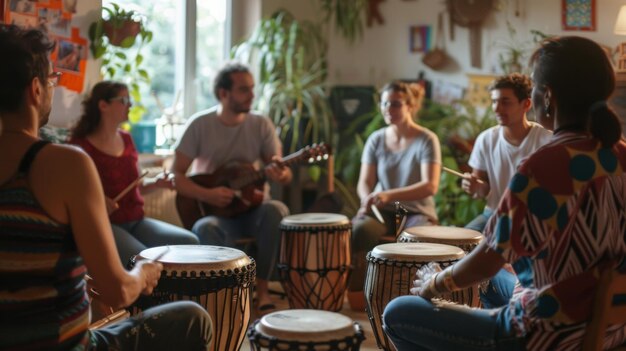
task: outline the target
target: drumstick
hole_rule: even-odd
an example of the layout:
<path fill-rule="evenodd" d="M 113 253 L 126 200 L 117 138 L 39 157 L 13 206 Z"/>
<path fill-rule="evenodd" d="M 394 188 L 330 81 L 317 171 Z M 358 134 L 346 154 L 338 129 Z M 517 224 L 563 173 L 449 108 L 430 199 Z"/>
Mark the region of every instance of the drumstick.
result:
<path fill-rule="evenodd" d="M 116 203 L 125 195 L 139 183 L 143 177 L 145 177 L 148 173 L 147 169 L 134 181 L 131 183 L 112 200 Z"/>
<path fill-rule="evenodd" d="M 467 178 L 464 174 L 452 169 L 446 167 L 442 167 L 442 170 L 449 173 L 459 177 L 467 179 Z M 477 178 L 476 181 L 480 184 L 484 184 L 484 181 L 480 179 Z"/>
<path fill-rule="evenodd" d="M 151 262 L 156 262 L 164 256 L 170 249 L 169 245 L 167 245 L 164 250 L 155 257 L 154 258 L 149 261 Z"/>
<path fill-rule="evenodd" d="M 385 221 L 377 206 L 375 204 L 371 204 L 371 209 L 373 213 L 380 223 L 385 224 Z"/>

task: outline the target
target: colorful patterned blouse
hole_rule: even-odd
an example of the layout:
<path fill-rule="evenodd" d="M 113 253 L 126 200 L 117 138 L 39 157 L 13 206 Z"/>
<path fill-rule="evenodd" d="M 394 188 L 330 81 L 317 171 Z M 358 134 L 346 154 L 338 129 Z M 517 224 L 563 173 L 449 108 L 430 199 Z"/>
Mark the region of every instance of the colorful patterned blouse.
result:
<path fill-rule="evenodd" d="M 18 174 L 11 180 L 0 186 L 0 350 L 28 350 L 32 349 L 49 350 L 79 350 L 88 349 L 90 344 L 90 335 L 87 328 L 89 323 L 89 303 L 85 288 L 84 276 L 86 269 L 77 249 L 70 227 L 52 220 L 32 194 L 27 179 L 30 162 L 24 162 L 29 157 L 24 157 Z M 29 151 L 33 157 L 43 144 L 35 144 Z"/>
<path fill-rule="evenodd" d="M 515 295 L 509 305 L 512 326 L 519 336 L 526 336 L 528 350 L 579 350 L 599 276 L 599 271 L 610 261 L 623 262 L 626 251 L 626 173 L 626 144 L 622 140 L 612 149 L 602 148 L 597 140 L 571 132 L 556 133 L 549 144 L 540 149 L 522 164 L 512 179 L 497 211 L 485 233 L 489 246 L 501 254 L 513 266 L 521 285 L 520 293 Z M 626 341 L 624 325 L 610 328 L 605 340 L 606 347 L 613 347 Z"/>

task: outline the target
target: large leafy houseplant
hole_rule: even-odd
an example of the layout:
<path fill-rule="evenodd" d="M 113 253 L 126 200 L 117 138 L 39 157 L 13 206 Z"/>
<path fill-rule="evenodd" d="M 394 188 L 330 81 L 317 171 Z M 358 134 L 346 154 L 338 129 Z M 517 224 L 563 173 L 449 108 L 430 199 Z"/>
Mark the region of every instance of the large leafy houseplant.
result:
<path fill-rule="evenodd" d="M 270 116 L 281 132 L 281 137 L 290 152 L 310 142 L 331 142 L 331 114 L 326 95 L 325 79 L 326 75 L 326 41 L 320 34 L 319 27 L 311 22 L 297 20 L 288 12 L 281 10 L 270 17 L 259 22 L 250 38 L 233 48 L 232 54 L 234 58 L 249 63 L 257 73 L 257 91 L 256 108 Z"/>
<path fill-rule="evenodd" d="M 129 113 L 130 122 L 138 122 L 145 112 L 145 108 L 141 103 L 140 85 L 150 84 L 150 77 L 143 64 L 144 58 L 141 52 L 142 48 L 152 40 L 154 34 L 145 27 L 145 18 L 135 11 L 125 9 L 114 3 L 102 7 L 102 18 L 92 23 L 89 29 L 90 49 L 95 59 L 102 59 L 101 68 L 101 74 L 104 79 L 121 81 L 129 85 L 129 93 L 135 102 Z"/>

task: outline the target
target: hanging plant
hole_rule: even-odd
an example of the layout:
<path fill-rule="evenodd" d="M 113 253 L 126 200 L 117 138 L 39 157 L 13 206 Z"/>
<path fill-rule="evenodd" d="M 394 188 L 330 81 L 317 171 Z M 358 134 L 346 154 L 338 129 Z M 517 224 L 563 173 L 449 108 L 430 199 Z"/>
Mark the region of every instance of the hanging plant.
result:
<path fill-rule="evenodd" d="M 353 43 L 363 35 L 365 16 L 369 1 L 367 0 L 321 0 L 321 6 L 322 10 L 325 14 L 325 21 L 329 21 L 333 20 L 336 29 L 343 37 L 347 39 L 349 43 Z"/>
<path fill-rule="evenodd" d="M 103 79 L 120 81 L 129 85 L 129 92 L 134 102 L 129 113 L 129 120 L 134 123 L 138 122 L 146 111 L 145 107 L 141 102 L 140 84 L 150 84 L 150 77 L 143 64 L 144 57 L 141 53 L 142 47 L 152 41 L 153 33 L 145 28 L 145 18 L 135 11 L 122 9 L 118 4 L 113 3 L 102 8 L 102 18 L 92 23 L 89 28 L 90 49 L 95 59 L 102 58 L 101 73 Z"/>

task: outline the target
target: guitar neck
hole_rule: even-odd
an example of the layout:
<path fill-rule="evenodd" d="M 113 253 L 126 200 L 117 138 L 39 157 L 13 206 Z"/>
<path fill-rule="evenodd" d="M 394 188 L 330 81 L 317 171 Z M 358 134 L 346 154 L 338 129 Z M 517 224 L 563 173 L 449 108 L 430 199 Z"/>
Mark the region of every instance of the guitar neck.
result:
<path fill-rule="evenodd" d="M 233 180 L 230 183 L 230 187 L 236 190 L 241 189 L 249 185 L 257 182 L 266 180 L 265 170 L 272 164 L 270 163 L 261 170 L 250 173 Z M 290 166 L 302 162 L 307 162 L 311 163 L 317 161 L 311 154 L 311 149 L 305 148 L 282 158 L 280 162 L 285 166 Z M 318 162 L 322 157 L 318 157 Z M 319 146 L 322 147 L 326 146 Z"/>

